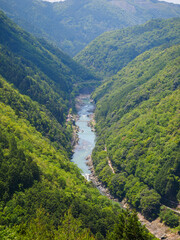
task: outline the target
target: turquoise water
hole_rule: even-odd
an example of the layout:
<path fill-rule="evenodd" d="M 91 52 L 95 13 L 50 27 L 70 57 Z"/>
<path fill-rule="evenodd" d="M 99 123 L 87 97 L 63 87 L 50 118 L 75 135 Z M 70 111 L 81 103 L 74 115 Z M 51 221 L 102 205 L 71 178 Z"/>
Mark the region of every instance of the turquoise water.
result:
<path fill-rule="evenodd" d="M 84 175 L 88 180 L 89 178 L 89 174 L 92 172 L 89 170 L 89 166 L 86 165 L 86 160 L 87 156 L 91 154 L 93 149 L 95 145 L 95 134 L 88 125 L 88 122 L 91 120 L 89 115 L 93 114 L 94 109 L 94 105 L 90 101 L 90 96 L 85 96 L 81 98 L 81 104 L 80 109 L 78 112 L 79 118 L 76 122 L 76 124 L 79 128 L 79 134 L 78 132 L 79 139 L 78 143 L 75 147 L 74 152 L 72 159 L 73 162 L 77 164 L 77 165 L 82 171 L 82 175 Z"/>

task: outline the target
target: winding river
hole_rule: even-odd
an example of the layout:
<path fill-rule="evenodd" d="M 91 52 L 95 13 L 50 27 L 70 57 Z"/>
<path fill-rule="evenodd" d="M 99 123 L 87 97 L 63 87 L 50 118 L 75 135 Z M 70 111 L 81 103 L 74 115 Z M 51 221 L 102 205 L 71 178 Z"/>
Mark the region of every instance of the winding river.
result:
<path fill-rule="evenodd" d="M 87 157 L 91 154 L 94 147 L 95 147 L 95 143 L 96 137 L 95 133 L 91 128 L 89 124 L 90 121 L 92 117 L 92 115 L 94 111 L 94 106 L 92 102 L 90 100 L 90 95 L 81 95 L 77 98 L 78 102 L 78 115 L 79 117 L 77 121 L 76 120 L 76 125 L 79 129 L 78 136 L 79 140 L 77 145 L 75 146 L 73 155 L 72 160 L 79 168 L 82 172 L 82 174 L 87 180 L 91 180 L 96 187 L 100 192 L 100 193 L 117 202 L 117 199 L 114 199 L 110 194 L 107 188 L 103 186 L 103 184 L 97 180 L 99 179 L 91 173 L 90 167 L 87 164 Z"/>
<path fill-rule="evenodd" d="M 84 175 L 87 180 L 89 180 L 89 176 L 91 173 L 89 166 L 86 165 L 86 159 L 91 153 L 95 145 L 95 134 L 92 130 L 88 123 L 90 122 L 94 110 L 94 106 L 93 104 L 90 100 L 90 95 L 81 95 L 78 99 L 78 109 L 79 107 L 78 114 L 79 118 L 76 122 L 76 124 L 79 129 L 78 135 L 79 139 L 78 143 L 75 147 L 74 149 L 74 153 L 72 159 L 73 162 L 77 164 L 77 166 L 81 169 L 82 173 L 83 177 Z"/>
<path fill-rule="evenodd" d="M 90 126 L 88 124 L 91 119 L 92 114 L 94 110 L 94 106 L 92 102 L 91 104 L 90 97 L 90 95 L 81 95 L 78 99 L 79 102 L 78 107 L 79 108 L 78 113 L 79 118 L 76 122 L 77 127 L 78 125 L 79 130 L 78 134 L 79 140 L 77 145 L 75 146 L 72 161 L 77 164 L 77 166 L 81 169 L 82 173 L 88 181 L 91 173 L 89 166 L 86 165 L 86 158 L 91 154 L 93 149 L 95 146 L 95 141 L 96 137 L 94 132 L 92 131 Z M 162 236 L 166 235 L 167 230 L 168 228 L 160 223 L 156 220 L 152 222 L 150 222 L 143 217 L 139 212 L 138 215 L 140 222 L 144 225 L 146 225 L 147 229 L 158 238 Z M 100 183 L 96 182 L 94 182 L 96 187 L 97 187 L 102 195 L 106 195 L 109 198 L 117 202 L 123 208 L 124 208 L 123 204 L 121 204 L 118 200 L 113 198 L 109 193 L 106 188 L 103 187 Z M 176 235 L 170 234 L 169 233 L 168 239 L 170 240 L 174 240 L 179 239 L 177 233 Z"/>

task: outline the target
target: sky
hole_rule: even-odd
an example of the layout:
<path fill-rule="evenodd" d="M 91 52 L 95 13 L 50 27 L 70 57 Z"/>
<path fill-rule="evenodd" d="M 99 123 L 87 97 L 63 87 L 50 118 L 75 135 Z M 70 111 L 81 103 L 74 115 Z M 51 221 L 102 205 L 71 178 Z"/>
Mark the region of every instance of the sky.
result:
<path fill-rule="evenodd" d="M 163 1 L 173 3 L 180 4 L 180 0 L 160 0 L 158 1 Z M 46 1 L 50 2 L 54 2 L 65 1 L 63 0 L 43 0 Z"/>
<path fill-rule="evenodd" d="M 63 0 L 42 0 L 45 1 L 52 2 L 56 2 L 65 1 Z"/>
<path fill-rule="evenodd" d="M 164 0 L 162 1 L 173 3 L 180 4 L 180 0 Z M 161 1 L 163 0 L 158 0 Z"/>

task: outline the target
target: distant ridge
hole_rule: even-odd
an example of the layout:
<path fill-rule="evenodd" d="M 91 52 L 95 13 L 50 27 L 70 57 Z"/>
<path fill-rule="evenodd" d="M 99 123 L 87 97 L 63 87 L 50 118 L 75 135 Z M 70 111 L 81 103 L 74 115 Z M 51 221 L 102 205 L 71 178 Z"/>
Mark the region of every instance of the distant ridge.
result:
<path fill-rule="evenodd" d="M 98 37 L 93 41 L 74 58 L 77 61 L 102 76 L 111 76 L 115 74 L 137 56 L 145 51 L 161 45 L 169 46 L 180 43 L 180 18 L 166 19 L 168 20 L 157 19 L 151 20 L 144 24 L 120 30 L 113 31 L 105 33 Z"/>
<path fill-rule="evenodd" d="M 161 18 L 180 17 L 180 5 L 171 4 L 164 2 L 160 2 L 156 0 L 110 0 L 67 0 L 63 2 L 54 3 L 50 3 L 38 0 L 0 0 L 0 8 L 5 11 L 7 15 L 28 31 L 39 36 L 44 37 L 54 42 L 66 52 L 73 56 L 77 54 L 81 50 L 89 43 L 101 34 L 108 31 L 127 27 L 143 23 L 153 18 Z"/>
<path fill-rule="evenodd" d="M 86 181 L 75 164 L 70 161 L 72 150 L 71 142 L 74 128 L 74 121 L 66 121 L 67 114 L 73 111 L 75 97 L 78 93 L 82 82 L 87 86 L 93 82 L 93 88 L 98 80 L 88 71 L 82 67 L 61 51 L 43 40 L 39 40 L 23 30 L 6 17 L 1 11 L 0 14 L 0 239 L 35 240 L 35 239 L 50 240 L 61 239 L 88 240 L 103 239 L 112 240 L 112 236 L 126 235 L 126 240 L 132 240 L 131 235 L 143 240 L 157 240 L 139 222 L 136 213 L 123 210 L 117 205 L 101 194 L 91 183 Z M 137 227 L 133 230 L 134 223 Z"/>

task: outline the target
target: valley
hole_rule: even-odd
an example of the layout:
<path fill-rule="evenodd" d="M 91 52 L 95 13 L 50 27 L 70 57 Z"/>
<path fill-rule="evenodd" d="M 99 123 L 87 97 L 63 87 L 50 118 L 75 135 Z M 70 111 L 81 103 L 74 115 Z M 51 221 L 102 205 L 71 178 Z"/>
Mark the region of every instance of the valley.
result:
<path fill-rule="evenodd" d="M 38 0 L 0 1 L 0 8 L 6 12 L 0 11 L 0 239 L 36 240 L 147 240 L 164 239 L 175 240 L 179 239 L 180 225 L 179 207 L 180 199 L 180 163 L 179 152 L 180 140 L 179 136 L 180 104 L 180 29 L 179 6 L 153 0 L 142 1 L 136 0 L 99 1 L 89 0 L 85 2 L 69 0 L 58 3 L 49 3 Z M 28 31 L 33 32 L 36 37 L 19 27 L 14 21 L 25 27 Z M 62 46 L 63 50 L 71 54 L 72 58 L 57 47 Z"/>
<path fill-rule="evenodd" d="M 55 44 L 71 56 L 74 56 L 87 46 L 90 42 L 103 33 L 114 30 L 145 23 L 146 21 L 158 18 L 163 18 L 163 19 L 175 17 L 180 17 L 180 5 L 171 4 L 166 2 L 161 2 L 157 0 L 118 0 L 114 1 L 104 0 L 85 0 L 87 1 L 79 0 L 69 0 L 51 3 L 40 0 L 0 0 L 0 8 L 15 22 L 27 31 L 30 32 L 36 36 L 42 38 L 42 37 Z"/>
<path fill-rule="evenodd" d="M 126 198 L 123 201 L 119 202 L 119 200 L 111 195 L 110 192 L 104 184 L 100 182 L 94 168 L 92 159 L 91 154 L 94 147 L 92 144 L 88 144 L 91 140 L 95 138 L 95 135 L 90 128 L 89 121 L 90 119 L 87 120 L 88 116 L 92 114 L 93 107 L 92 105 L 92 109 L 89 105 L 89 101 L 90 95 L 80 95 L 75 101 L 79 103 L 77 107 L 78 109 L 78 117 L 76 123 L 77 127 L 78 125 L 79 132 L 78 134 L 79 140 L 76 146 L 75 145 L 72 161 L 76 163 L 78 167 L 82 170 L 82 174 L 89 182 L 89 179 L 100 192 L 101 194 L 106 196 L 113 201 L 119 203 L 121 207 L 125 209 L 130 208 L 130 204 L 129 206 Z M 161 222 L 159 218 L 153 221 L 149 221 L 140 213 L 138 213 L 138 217 L 142 225 L 145 225 L 150 232 L 159 239 L 166 238 L 170 240 L 179 240 L 179 234 L 171 232 L 171 230 Z M 114 175 L 115 173 L 112 164 L 109 158 L 107 156 L 108 160 L 108 164 L 112 171 Z M 105 145 L 105 150 L 107 153 L 107 148 Z M 92 138 L 90 137 L 92 133 Z M 94 143 L 94 139 L 92 142 Z"/>
<path fill-rule="evenodd" d="M 91 115 L 93 114 L 94 106 L 92 102 L 90 102 L 90 95 L 81 95 L 76 98 L 76 105 L 78 105 L 78 109 L 76 125 L 78 129 L 78 142 L 74 147 L 73 155 L 72 160 L 82 171 L 82 175 L 89 181 L 89 177 L 91 173 L 89 167 L 86 163 L 86 158 L 91 154 L 93 149 L 95 145 L 95 134 L 91 129 L 89 123 L 91 120 Z"/>

